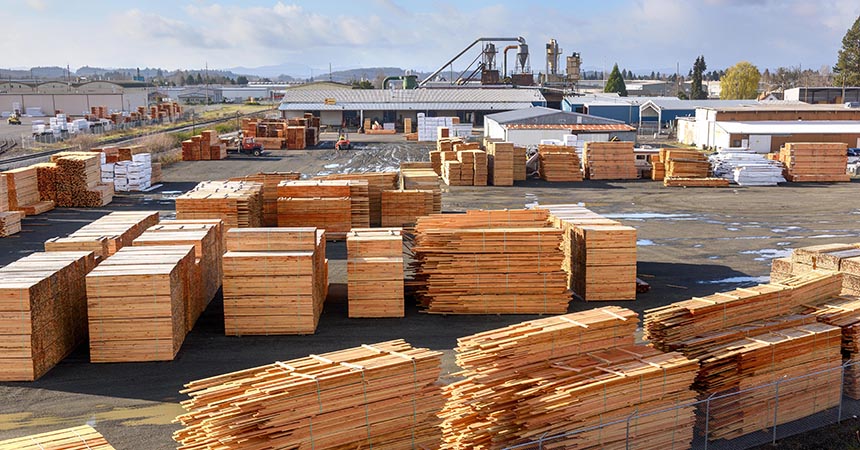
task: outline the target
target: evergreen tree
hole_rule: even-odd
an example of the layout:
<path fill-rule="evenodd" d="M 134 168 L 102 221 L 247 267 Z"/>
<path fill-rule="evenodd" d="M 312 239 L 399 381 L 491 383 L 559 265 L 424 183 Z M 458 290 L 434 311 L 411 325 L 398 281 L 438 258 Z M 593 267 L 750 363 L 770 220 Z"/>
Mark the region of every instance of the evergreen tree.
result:
<path fill-rule="evenodd" d="M 650 79 L 652 80 L 656 79 L 655 73 L 653 70 L 650 74 Z"/>
<path fill-rule="evenodd" d="M 624 80 L 620 71 L 619 71 L 617 63 L 613 67 L 613 68 L 607 80 L 604 90 L 605 93 L 617 93 L 621 96 L 625 97 L 627 96 L 627 92 Z"/>
<path fill-rule="evenodd" d="M 185 80 L 185 84 L 187 85 L 191 85 L 195 84 L 195 81 L 193 76 L 189 74 Z"/>
<path fill-rule="evenodd" d="M 846 33 L 842 41 L 842 47 L 838 53 L 837 65 L 832 69 L 835 74 L 833 78 L 833 84 L 836 86 L 860 86 L 860 17 L 858 17 L 852 26 Z"/>
<path fill-rule="evenodd" d="M 239 75 L 236 79 L 236 84 L 241 85 L 247 85 L 248 83 L 248 79 L 247 77 L 243 75 Z"/>
<path fill-rule="evenodd" d="M 692 81 L 691 86 L 690 98 L 696 100 L 703 99 L 707 99 L 707 93 L 703 88 L 703 74 L 707 67 L 703 56 L 699 56 L 694 63 L 691 78 Z"/>

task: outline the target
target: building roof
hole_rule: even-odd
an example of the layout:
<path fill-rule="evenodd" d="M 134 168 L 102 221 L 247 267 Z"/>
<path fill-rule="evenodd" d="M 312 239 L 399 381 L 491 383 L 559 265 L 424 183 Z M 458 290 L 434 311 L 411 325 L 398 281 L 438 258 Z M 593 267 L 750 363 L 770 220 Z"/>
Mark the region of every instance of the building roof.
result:
<path fill-rule="evenodd" d="M 801 101 L 765 101 L 747 105 L 717 107 L 700 107 L 702 108 L 722 112 L 773 111 L 793 112 L 796 111 L 839 111 L 852 110 L 843 105 L 823 104 L 808 104 Z"/>
<path fill-rule="evenodd" d="M 477 107 L 482 110 L 493 109 L 511 109 L 531 106 L 536 103 L 545 104 L 546 100 L 538 89 L 496 89 L 463 88 L 457 89 L 363 90 L 359 89 L 341 90 L 286 90 L 279 109 L 283 110 L 322 109 L 345 110 L 367 109 L 371 110 L 412 109 L 419 110 L 426 109 L 467 109 Z M 455 106 L 449 108 L 444 105 Z"/>
<path fill-rule="evenodd" d="M 545 107 L 533 107 L 529 108 L 487 115 L 486 118 L 494 121 L 504 126 L 515 125 L 561 125 L 568 126 L 578 124 L 623 124 L 623 122 L 616 120 L 584 114 L 559 110 Z"/>
<path fill-rule="evenodd" d="M 634 127 L 621 123 L 616 123 L 612 124 L 509 124 L 504 126 L 508 129 L 525 130 L 570 130 L 573 132 L 585 132 L 608 131 L 636 131 Z"/>
<path fill-rule="evenodd" d="M 742 122 L 718 121 L 715 125 L 728 133 L 733 134 L 775 135 L 780 134 L 784 135 L 801 134 L 843 134 L 847 133 L 860 134 L 860 121 L 766 121 Z"/>
<path fill-rule="evenodd" d="M 490 111 L 495 110 L 505 111 L 515 109 L 533 108 L 533 103 L 513 102 L 489 102 L 485 103 L 467 102 L 454 102 L 450 103 L 436 102 L 379 102 L 357 103 L 345 103 L 339 102 L 335 104 L 313 103 L 292 103 L 282 102 L 278 109 L 284 111 L 351 111 L 408 110 L 422 111 L 431 110 L 447 111 L 470 110 Z"/>
<path fill-rule="evenodd" d="M 652 105 L 655 109 L 668 110 L 694 110 L 700 107 L 728 107 L 746 105 L 759 104 L 758 100 L 709 100 L 705 99 L 701 100 L 684 100 L 672 97 L 664 97 L 660 98 L 652 98 L 640 105 L 640 110 Z"/>

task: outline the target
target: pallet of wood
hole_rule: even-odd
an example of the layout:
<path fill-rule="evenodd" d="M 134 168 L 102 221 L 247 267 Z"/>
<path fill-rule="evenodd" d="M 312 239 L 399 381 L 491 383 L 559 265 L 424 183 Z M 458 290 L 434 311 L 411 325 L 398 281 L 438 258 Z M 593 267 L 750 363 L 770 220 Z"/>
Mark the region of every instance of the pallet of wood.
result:
<path fill-rule="evenodd" d="M 525 181 L 527 178 L 527 147 L 514 146 L 513 154 L 514 156 L 514 163 L 513 167 L 514 171 L 513 180 L 516 181 Z"/>
<path fill-rule="evenodd" d="M 406 166 L 401 162 L 400 177 L 398 187 L 402 190 L 429 190 L 434 192 L 434 200 L 433 213 L 441 213 L 442 209 L 442 197 L 440 183 L 440 177 L 433 171 L 432 167 L 424 167 Z"/>
<path fill-rule="evenodd" d="M 412 227 L 420 217 L 434 213 L 434 192 L 429 190 L 388 190 L 382 192 L 382 217 L 381 226 L 386 227 Z"/>
<path fill-rule="evenodd" d="M 22 168 L 14 169 L 3 172 L 6 183 L 6 194 L 8 205 L 8 210 L 13 211 L 18 211 L 26 215 L 36 215 L 53 209 L 55 205 L 52 200 L 48 200 L 42 201 L 38 187 L 37 168 L 30 166 Z"/>
<path fill-rule="evenodd" d="M 780 150 L 778 160 L 785 165 L 784 175 L 786 180 L 794 182 L 850 182 L 850 175 L 846 174 L 847 160 L 847 145 L 843 143 L 823 143 L 786 143 Z"/>
<path fill-rule="evenodd" d="M 369 196 L 368 183 L 364 180 L 300 180 L 281 182 L 278 187 L 278 227 L 304 227 L 309 226 L 325 229 L 328 239 L 340 239 L 354 226 L 369 227 Z"/>
<path fill-rule="evenodd" d="M 88 425 L 83 425 L 76 427 L 69 428 L 0 441 L 0 450 L 115 450 L 100 433 Z"/>
<path fill-rule="evenodd" d="M 217 131 L 212 130 L 203 130 L 200 134 L 195 135 L 181 143 L 181 151 L 183 161 L 216 160 L 225 159 L 227 156 L 227 145 L 220 141 Z"/>
<path fill-rule="evenodd" d="M 548 145 L 542 144 L 538 146 L 539 168 L 541 179 L 551 182 L 563 182 L 582 181 L 582 172 L 580 166 L 580 162 L 574 147 L 555 145 Z"/>
<path fill-rule="evenodd" d="M 100 218 L 84 226 L 66 237 L 56 237 L 45 241 L 45 251 L 93 251 L 98 262 L 115 253 L 124 247 L 131 246 L 134 239 L 141 235 L 144 231 L 159 222 L 159 213 L 154 211 L 115 211 Z"/>
<path fill-rule="evenodd" d="M 699 178 L 681 177 L 675 177 L 665 176 L 663 179 L 664 186 L 669 187 L 729 187 L 729 180 L 721 177 L 703 177 Z"/>
<path fill-rule="evenodd" d="M 514 179 L 514 144 L 507 142 L 495 142 L 491 141 L 487 143 L 486 151 L 488 156 L 488 181 L 490 185 L 497 186 L 512 186 Z"/>
<path fill-rule="evenodd" d="M 52 155 L 52 161 L 57 167 L 54 178 L 56 201 L 58 207 L 100 207 L 110 203 L 113 199 L 114 191 L 114 183 L 101 183 L 101 165 L 99 153 L 91 152 L 68 152 Z"/>
<path fill-rule="evenodd" d="M 640 177 L 635 166 L 634 142 L 586 142 L 583 153 L 585 178 L 596 180 L 615 180 L 636 179 Z"/>
<path fill-rule="evenodd" d="M 651 165 L 651 179 L 655 181 L 660 181 L 664 180 L 666 167 L 664 162 L 660 160 L 660 154 L 656 155 L 649 155 L 648 160 Z"/>
<path fill-rule="evenodd" d="M 89 327 L 90 359 L 92 363 L 119 362 L 169 361 L 174 359 L 186 337 L 186 313 L 193 289 L 191 276 L 195 260 L 194 245 L 165 245 L 159 246 L 125 247 L 99 264 L 86 277 L 87 310 Z"/>
<path fill-rule="evenodd" d="M 76 346 L 86 340 L 87 331 L 86 326 L 87 309 L 84 276 L 96 265 L 92 252 L 38 252 L 29 255 L 0 268 L 0 349 L 0 381 L 34 381 L 42 376 L 73 351 Z"/>
<path fill-rule="evenodd" d="M 404 317 L 404 285 L 403 240 L 400 228 L 390 228 L 374 229 L 352 229 L 347 236 L 348 317 L 352 318 L 387 317 Z"/>
<path fill-rule="evenodd" d="M 398 176 L 398 172 L 366 172 L 364 173 L 336 174 L 314 177 L 315 180 L 362 180 L 367 181 L 368 185 L 369 215 L 369 223 L 371 227 L 376 227 L 381 226 L 381 218 L 382 192 L 396 188 Z"/>
<path fill-rule="evenodd" d="M 311 334 L 315 332 L 328 290 L 327 261 L 325 257 L 325 231 L 314 227 L 296 228 L 263 228 L 233 229 L 227 232 L 226 247 L 227 251 L 223 256 L 223 283 L 225 335 L 260 335 Z"/>
<path fill-rule="evenodd" d="M 261 226 L 263 218 L 262 184 L 253 182 L 205 181 L 198 184 L 195 188 L 176 198 L 175 202 L 177 219 L 222 219 L 227 228 L 233 228 L 240 227 L 244 228 Z"/>
<path fill-rule="evenodd" d="M 302 174 L 295 172 L 260 172 L 256 174 L 232 178 L 227 181 L 248 182 L 253 182 L 262 184 L 263 217 L 261 226 L 270 227 L 277 226 L 277 200 L 278 196 L 277 187 L 280 182 L 284 181 L 299 180 Z"/>

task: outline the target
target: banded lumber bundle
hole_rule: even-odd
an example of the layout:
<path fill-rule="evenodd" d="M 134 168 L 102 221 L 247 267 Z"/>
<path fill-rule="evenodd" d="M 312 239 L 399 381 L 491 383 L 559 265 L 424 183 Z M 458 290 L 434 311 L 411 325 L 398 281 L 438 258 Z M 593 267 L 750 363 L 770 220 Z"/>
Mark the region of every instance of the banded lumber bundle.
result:
<path fill-rule="evenodd" d="M 404 288 L 403 243 L 401 228 L 388 228 L 386 229 L 354 229 L 347 234 L 348 317 L 352 318 L 375 317 L 404 317 Z"/>
<path fill-rule="evenodd" d="M 31 165 L 37 170 L 37 184 L 41 201 L 52 200 L 56 202 L 57 195 L 56 188 L 56 181 L 58 173 L 58 168 L 56 163 L 49 162 Z M 3 188 L 5 193 L 5 182 Z"/>
<path fill-rule="evenodd" d="M 639 178 L 638 172 L 635 166 L 634 142 L 586 142 L 584 149 L 584 171 L 587 179 L 602 180 L 635 179 Z"/>
<path fill-rule="evenodd" d="M 434 194 L 434 200 L 433 213 L 441 213 L 442 210 L 440 180 L 440 178 L 431 168 L 413 167 L 406 166 L 406 163 L 401 163 L 399 189 L 404 190 L 431 190 Z"/>
<path fill-rule="evenodd" d="M 314 180 L 365 180 L 368 184 L 368 193 L 370 218 L 370 227 L 375 227 L 382 226 L 381 222 L 382 212 L 381 213 L 382 192 L 396 188 L 398 176 L 398 172 L 365 172 L 367 173 L 337 174 L 315 177 Z"/>
<path fill-rule="evenodd" d="M 100 218 L 86 225 L 65 238 L 60 237 L 52 238 L 45 242 L 45 251 L 93 251 L 98 262 L 99 261 L 115 253 L 124 247 L 131 246 L 134 239 L 141 235 L 144 231 L 159 222 L 159 213 L 152 211 L 115 211 Z"/>
<path fill-rule="evenodd" d="M 218 133 L 213 130 L 204 130 L 198 135 L 193 136 L 189 139 L 181 142 L 182 157 L 183 161 L 214 160 L 224 159 L 227 157 L 226 146 L 219 138 Z M 246 132 L 245 136 L 255 136 Z"/>
<path fill-rule="evenodd" d="M 666 175 L 663 179 L 664 186 L 669 187 L 729 187 L 729 180 L 725 178 L 715 177 L 704 177 L 700 178 L 682 177 L 670 176 Z"/>
<path fill-rule="evenodd" d="M 468 185 L 463 182 L 462 169 L 463 171 L 463 163 L 457 160 L 450 160 L 448 161 L 444 161 L 442 165 L 442 179 L 445 184 L 449 186 L 461 186 Z"/>
<path fill-rule="evenodd" d="M 115 450 L 99 432 L 87 425 L 59 430 L 11 439 L 0 441 L 0 450 Z"/>
<path fill-rule="evenodd" d="M 206 181 L 200 183 L 193 189 L 178 197 L 175 201 L 177 219 L 222 219 L 227 228 L 233 228 L 240 227 L 244 228 L 261 226 L 263 218 L 262 184 L 251 182 Z"/>
<path fill-rule="evenodd" d="M 464 161 L 471 159 L 472 161 L 472 175 L 471 184 L 475 186 L 486 186 L 488 183 L 488 158 L 487 153 L 479 149 L 472 149 L 459 152 L 463 155 Z"/>
<path fill-rule="evenodd" d="M 507 142 L 498 142 L 488 141 L 486 149 L 488 156 L 488 178 L 489 184 L 496 186 L 512 186 L 514 179 L 514 144 Z"/>
<path fill-rule="evenodd" d="M 842 337 L 841 346 L 843 362 L 848 364 L 844 368 L 845 372 L 843 378 L 844 394 L 853 399 L 860 399 L 860 370 L 855 362 L 860 358 L 860 299 L 856 296 L 842 296 L 814 305 L 810 305 L 804 312 L 813 315 L 818 321 L 841 329 Z"/>
<path fill-rule="evenodd" d="M 660 162 L 664 163 L 664 177 L 683 178 L 707 178 L 710 172 L 710 163 L 704 154 L 696 150 L 679 149 L 669 148 L 661 148 L 658 154 Z"/>
<path fill-rule="evenodd" d="M 32 166 L 23 168 L 15 169 L 4 172 L 6 184 L 5 188 L 8 210 L 13 211 L 19 211 L 26 215 L 36 215 L 50 210 L 54 208 L 54 202 L 51 200 L 42 201 L 38 186 L 38 173 L 35 167 Z"/>
<path fill-rule="evenodd" d="M 450 152 L 454 151 L 454 145 L 464 143 L 463 139 L 456 137 L 448 137 L 447 134 L 448 130 L 446 127 L 444 132 L 440 131 L 438 137 L 436 141 L 436 147 L 437 151 L 444 152 Z"/>
<path fill-rule="evenodd" d="M 441 176 L 442 172 L 442 151 L 434 150 L 429 151 L 431 164 L 434 171 L 437 175 Z"/>
<path fill-rule="evenodd" d="M 86 326 L 87 309 L 84 277 L 95 264 L 92 252 L 53 252 L 49 253 L 33 253 L 0 269 L 0 363 L 0 381 L 34 381 L 42 376 L 74 350 L 77 345 L 86 340 L 87 331 Z"/>
<path fill-rule="evenodd" d="M 227 232 L 227 252 L 223 256 L 223 287 L 225 335 L 258 335 L 313 334 L 316 329 L 328 289 L 327 264 L 325 257 L 325 232 L 312 227 L 298 228 L 264 228 L 234 229 Z"/>
<path fill-rule="evenodd" d="M 368 183 L 363 180 L 300 180 L 282 182 L 278 187 L 278 225 L 284 227 L 302 227 L 311 226 L 325 229 L 329 239 L 341 238 L 353 226 L 367 227 L 369 223 Z"/>
<path fill-rule="evenodd" d="M 23 212 L 13 211 L 11 212 L 0 212 L 0 237 L 8 237 L 21 231 L 21 220 L 24 216 Z"/>
<path fill-rule="evenodd" d="M 263 217 L 261 226 L 269 227 L 273 227 L 277 226 L 277 206 L 278 192 L 277 187 L 282 181 L 300 180 L 301 174 L 296 172 L 261 172 L 257 174 L 240 177 L 232 178 L 228 181 L 242 181 L 253 182 L 262 184 L 262 199 Z"/>
<path fill-rule="evenodd" d="M 162 163 L 158 162 L 151 162 L 151 183 L 154 185 L 163 181 Z"/>
<path fill-rule="evenodd" d="M 659 159 L 659 154 L 657 155 L 649 155 L 648 158 L 651 165 L 651 179 L 655 181 L 662 181 L 665 177 L 665 173 L 666 167 L 664 162 Z"/>
<path fill-rule="evenodd" d="M 847 145 L 843 143 L 786 143 L 780 150 L 778 159 L 785 165 L 784 175 L 788 181 L 797 182 L 845 182 L 850 181 L 850 175 L 846 174 L 847 160 Z"/>
<path fill-rule="evenodd" d="M 56 164 L 56 169 L 52 170 L 46 167 L 42 172 L 44 179 L 40 181 L 39 185 L 45 187 L 46 191 L 40 191 L 43 197 L 53 195 L 58 207 L 100 207 L 108 204 L 112 201 L 114 193 L 113 183 L 101 183 L 101 155 L 97 152 L 62 152 L 51 156 L 51 163 Z M 53 178 L 53 194 L 47 186 L 49 178 Z"/>
<path fill-rule="evenodd" d="M 778 279 L 805 274 L 816 270 L 835 271 L 842 276 L 842 294 L 853 295 L 860 295 L 860 250 L 860 242 L 847 244 L 828 244 L 812 246 L 795 249 L 787 260 L 775 260 L 772 266 L 771 276 Z"/>
<path fill-rule="evenodd" d="M 163 246 L 125 247 L 101 263 L 86 276 L 86 285 L 90 348 L 90 359 L 92 363 L 119 362 L 171 361 L 178 352 L 186 335 L 186 313 L 193 288 L 191 276 L 194 265 L 194 245 L 171 245 Z"/>
<path fill-rule="evenodd" d="M 513 181 L 525 181 L 527 178 L 527 170 L 526 166 L 527 162 L 527 148 L 525 147 L 514 146 L 513 154 L 514 160 L 513 171 L 514 169 Z"/>
<path fill-rule="evenodd" d="M 182 392 L 192 397 L 181 404 L 187 412 L 175 419 L 184 427 L 173 434 L 182 449 L 201 450 L 230 446 L 236 448 L 305 449 L 318 448 L 335 449 L 380 448 L 384 449 L 437 448 L 440 436 L 439 420 L 435 415 L 444 402 L 436 381 L 441 372 L 441 352 L 413 347 L 401 340 L 357 347 L 263 366 L 188 383 Z"/>
<path fill-rule="evenodd" d="M 434 192 L 429 190 L 390 190 L 382 192 L 382 218 L 381 225 L 384 227 L 409 227 L 413 226 L 419 218 L 428 215 L 433 214 L 434 208 Z"/>
<path fill-rule="evenodd" d="M 576 153 L 575 148 L 566 146 L 546 145 L 542 144 L 538 146 L 539 166 L 539 172 L 542 179 L 551 182 L 561 182 L 582 181 L 582 173 L 579 158 Z"/>
<path fill-rule="evenodd" d="M 421 285 L 418 290 L 419 303 L 430 313 L 455 314 L 558 314 L 566 312 L 570 297 L 565 274 L 561 269 L 563 255 L 560 249 L 562 239 L 561 230 L 549 227 L 547 211 L 471 211 L 464 215 L 432 215 L 419 218 L 416 227 L 413 251 L 415 260 L 416 278 Z"/>

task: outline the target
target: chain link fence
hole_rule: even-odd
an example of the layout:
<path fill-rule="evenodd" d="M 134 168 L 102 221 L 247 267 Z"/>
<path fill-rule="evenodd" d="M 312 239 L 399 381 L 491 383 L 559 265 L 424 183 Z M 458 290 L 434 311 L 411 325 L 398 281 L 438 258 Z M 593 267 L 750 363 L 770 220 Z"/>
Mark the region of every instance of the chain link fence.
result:
<path fill-rule="evenodd" d="M 538 450 L 576 448 L 602 448 L 635 449 L 645 448 L 713 450 L 736 450 L 774 443 L 779 440 L 837 423 L 845 419 L 860 416 L 860 402 L 853 397 L 860 397 L 860 362 L 848 362 L 842 366 L 793 377 L 785 377 L 766 384 L 718 393 L 697 401 L 654 410 L 634 410 L 629 416 L 609 418 L 597 425 L 569 430 L 560 429 L 545 433 L 534 441 L 508 446 L 505 450 Z M 665 428 L 655 437 L 654 424 L 662 424 Z M 684 426 L 685 421 L 693 425 Z"/>

